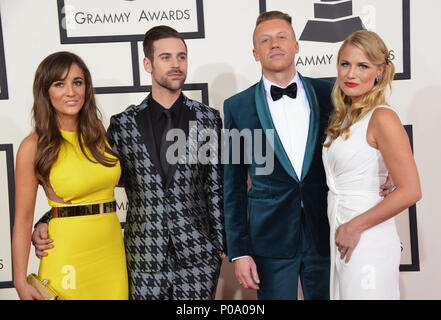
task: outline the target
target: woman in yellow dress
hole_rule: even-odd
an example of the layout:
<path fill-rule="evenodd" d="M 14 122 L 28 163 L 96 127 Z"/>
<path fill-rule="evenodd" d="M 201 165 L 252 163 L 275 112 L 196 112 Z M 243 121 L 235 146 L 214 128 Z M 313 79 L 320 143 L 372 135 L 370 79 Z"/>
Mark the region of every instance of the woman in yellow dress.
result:
<path fill-rule="evenodd" d="M 12 244 L 13 252 L 14 284 L 21 299 L 42 299 L 41 295 L 26 281 L 35 203 L 38 185 L 42 185 L 52 209 L 52 219 L 48 226 L 49 236 L 53 241 L 53 247 L 46 256 L 41 259 L 39 274 L 40 279 L 48 279 L 50 285 L 62 299 L 128 299 L 128 285 L 125 254 L 120 224 L 116 212 L 114 189 L 120 178 L 121 171 L 118 155 L 113 152 L 107 142 L 105 133 L 96 104 L 90 73 L 81 58 L 69 52 L 57 52 L 43 60 L 36 71 L 33 89 L 34 98 L 33 111 L 34 132 L 23 140 L 17 153 L 16 168 L 16 178 L 15 219 Z"/>

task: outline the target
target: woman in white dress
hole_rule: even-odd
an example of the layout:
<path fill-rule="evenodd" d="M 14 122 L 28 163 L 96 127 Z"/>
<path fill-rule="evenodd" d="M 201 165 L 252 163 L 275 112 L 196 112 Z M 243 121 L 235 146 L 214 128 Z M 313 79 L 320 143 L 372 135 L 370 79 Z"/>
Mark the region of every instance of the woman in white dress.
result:
<path fill-rule="evenodd" d="M 399 270 L 401 247 L 393 217 L 418 201 L 421 197 L 419 177 L 407 135 L 397 115 L 386 102 L 386 92 L 394 77 L 395 68 L 389 57 L 389 52 L 383 41 L 376 33 L 364 30 L 355 32 L 346 39 L 339 51 L 337 64 L 338 76 L 332 95 L 334 106 L 326 133 L 327 137 L 323 149 L 323 160 L 329 189 L 328 198 L 328 214 L 331 230 L 331 299 L 399 299 Z M 389 172 L 396 186 L 395 191 L 383 199 L 377 191 L 385 181 Z"/>

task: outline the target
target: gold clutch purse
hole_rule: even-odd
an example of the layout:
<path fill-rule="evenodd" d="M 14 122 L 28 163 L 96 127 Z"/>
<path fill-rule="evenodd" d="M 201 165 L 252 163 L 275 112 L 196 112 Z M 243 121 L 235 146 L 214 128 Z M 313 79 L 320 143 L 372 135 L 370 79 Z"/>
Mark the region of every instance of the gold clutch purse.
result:
<path fill-rule="evenodd" d="M 36 274 L 33 273 L 27 276 L 27 282 L 35 288 L 45 300 L 60 300 L 60 298 L 56 292 L 48 285 L 48 280 L 46 279 L 41 280 Z"/>

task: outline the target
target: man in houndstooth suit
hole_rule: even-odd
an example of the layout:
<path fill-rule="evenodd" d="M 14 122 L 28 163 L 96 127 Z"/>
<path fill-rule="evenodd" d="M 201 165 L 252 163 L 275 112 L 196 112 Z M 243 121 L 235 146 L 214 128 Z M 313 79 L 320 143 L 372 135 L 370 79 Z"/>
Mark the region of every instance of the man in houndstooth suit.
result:
<path fill-rule="evenodd" d="M 161 114 L 165 108 L 171 110 L 173 116 L 173 129 L 180 129 L 186 133 L 186 159 L 192 159 L 190 153 L 196 151 L 189 148 L 189 129 L 191 122 L 196 123 L 198 132 L 205 129 L 213 129 L 220 136 L 222 124 L 219 112 L 209 107 L 185 97 L 180 90 L 185 80 L 187 68 L 187 50 L 183 37 L 170 27 L 160 26 L 151 29 L 146 33 L 144 43 L 144 67 L 152 76 L 152 93 L 139 105 L 129 107 L 123 112 L 112 117 L 108 131 L 109 141 L 112 147 L 121 157 L 122 175 L 129 204 L 127 212 L 125 239 L 129 275 L 130 295 L 132 299 L 213 299 L 221 263 L 220 253 L 224 250 L 224 240 L 222 170 L 219 155 L 213 163 L 204 164 L 186 161 L 170 165 L 164 170 L 161 160 L 160 147 L 164 124 L 168 120 Z M 219 153 L 218 143 L 214 140 L 216 147 L 210 149 L 215 153 Z M 205 141 L 197 141 L 199 148 Z"/>

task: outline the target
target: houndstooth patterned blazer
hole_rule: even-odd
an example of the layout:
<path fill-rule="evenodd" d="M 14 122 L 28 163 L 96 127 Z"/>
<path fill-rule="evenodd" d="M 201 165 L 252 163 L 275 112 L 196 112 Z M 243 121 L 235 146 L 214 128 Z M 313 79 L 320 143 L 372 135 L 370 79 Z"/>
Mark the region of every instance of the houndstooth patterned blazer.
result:
<path fill-rule="evenodd" d="M 163 177 L 157 152 L 155 147 L 151 121 L 147 112 L 149 96 L 139 106 L 131 105 L 123 112 L 111 117 L 108 133 L 109 142 L 115 152 L 121 156 L 122 175 L 128 200 L 128 206 L 124 236 L 128 267 L 133 272 L 159 272 L 166 260 L 167 247 L 172 241 L 178 260 L 182 266 L 203 266 L 206 261 L 213 261 L 212 257 L 225 249 L 225 237 L 223 213 L 223 182 L 219 143 L 215 142 L 215 148 L 210 148 L 210 152 L 218 159 L 217 163 L 202 164 L 197 161 L 180 161 L 175 165 L 169 177 Z M 179 127 L 186 133 L 187 160 L 192 153 L 191 148 L 200 148 L 205 142 L 189 143 L 189 121 L 193 121 L 199 133 L 207 129 L 215 130 L 220 141 L 222 122 L 218 111 L 188 98 L 184 96 L 184 103 Z"/>

